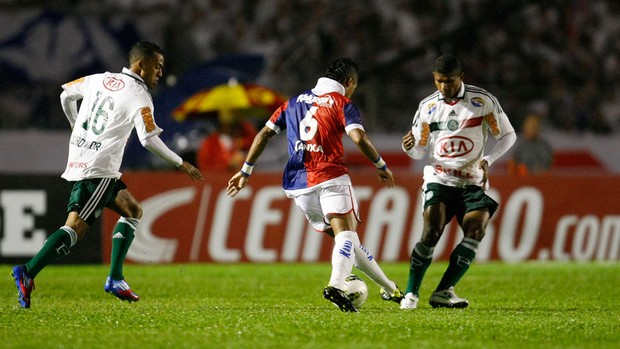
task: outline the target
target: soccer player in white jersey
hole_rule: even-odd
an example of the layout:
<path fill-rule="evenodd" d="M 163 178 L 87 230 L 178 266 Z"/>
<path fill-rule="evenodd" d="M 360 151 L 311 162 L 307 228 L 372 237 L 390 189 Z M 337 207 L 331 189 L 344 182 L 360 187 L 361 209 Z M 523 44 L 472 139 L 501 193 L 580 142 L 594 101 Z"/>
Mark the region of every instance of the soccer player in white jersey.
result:
<path fill-rule="evenodd" d="M 282 132 L 287 134 L 289 158 L 283 176 L 283 188 L 287 197 L 292 198 L 315 229 L 334 237 L 335 244 L 332 253 L 332 273 L 328 284 L 324 291 L 324 297 L 346 312 L 357 312 L 356 308 L 343 291 L 345 279 L 350 273 L 354 264 L 381 287 L 381 298 L 399 303 L 403 296 L 395 283 L 387 278 L 372 255 L 361 245 L 356 230 L 359 219 L 358 205 L 345 162 L 342 137 L 345 132 L 366 157 L 376 165 L 379 181 L 393 187 L 394 182 L 393 176 L 364 130 L 360 111 L 350 99 L 357 86 L 358 76 L 358 65 L 347 57 L 331 61 L 324 77 L 320 78 L 314 88 L 291 98 L 275 111 L 254 140 L 241 170 L 228 181 L 227 194 L 233 197 L 246 186 L 254 165 L 273 136 Z"/>
<path fill-rule="evenodd" d="M 484 193 L 488 186 L 488 168 L 515 143 L 516 137 L 514 130 L 496 98 L 483 89 L 463 83 L 463 71 L 460 61 L 452 55 L 441 55 L 435 62 L 433 76 L 437 91 L 421 101 L 413 119 L 412 129 L 402 139 L 403 150 L 412 158 L 421 159 L 428 154 L 429 162 L 424 169 L 423 193 L 424 197 L 424 226 L 422 236 L 411 252 L 409 277 L 405 297 L 401 302 L 401 309 L 415 309 L 418 303 L 420 286 L 425 272 L 432 261 L 433 251 L 440 238 L 447 223 L 455 217 L 464 234 L 462 241 L 452 251 L 448 267 L 429 301 L 431 307 L 463 308 L 468 306 L 469 302 L 455 294 L 454 287 L 468 269 L 474 259 L 480 242 L 490 219 L 498 207 L 498 203 Z M 498 141 L 487 154 L 485 147 L 489 133 Z"/>
<path fill-rule="evenodd" d="M 163 51 L 156 44 L 146 41 L 139 41 L 133 45 L 129 53 L 129 68 L 123 68 L 122 73 L 105 73 L 86 76 L 62 85 L 61 104 L 72 128 L 67 165 L 62 177 L 74 184 L 67 207 L 68 216 L 64 225 L 50 235 L 38 253 L 24 265 L 18 265 L 13 268 L 12 273 L 18 292 L 20 307 L 30 308 L 30 296 L 34 286 L 34 279 L 43 268 L 59 257 L 69 254 L 72 247 L 85 236 L 89 228 L 101 215 L 103 208 L 107 207 L 121 215 L 113 231 L 110 273 L 104 285 L 104 290 L 123 300 L 138 302 L 139 298 L 124 280 L 122 266 L 142 214 L 141 205 L 132 195 L 121 180 L 120 166 L 127 140 L 134 128 L 143 146 L 190 176 L 194 182 L 204 179 L 199 170 L 169 149 L 158 136 L 163 131 L 156 125 L 153 115 L 153 103 L 148 89 L 156 86 L 163 73 L 164 59 Z M 77 100 L 82 100 L 78 111 Z"/>

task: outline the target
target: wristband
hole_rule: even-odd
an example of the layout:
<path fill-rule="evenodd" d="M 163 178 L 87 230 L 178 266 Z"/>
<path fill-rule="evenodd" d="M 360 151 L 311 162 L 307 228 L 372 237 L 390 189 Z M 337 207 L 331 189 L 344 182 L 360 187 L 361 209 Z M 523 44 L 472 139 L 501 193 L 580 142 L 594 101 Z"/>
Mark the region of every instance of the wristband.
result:
<path fill-rule="evenodd" d="M 251 174 L 253 170 L 254 166 L 255 165 L 247 162 L 244 162 L 244 163 L 241 169 L 241 172 L 244 176 L 249 177 Z"/>
<path fill-rule="evenodd" d="M 387 169 L 387 166 L 385 162 L 380 155 L 374 162 L 374 166 L 375 165 L 377 169 L 383 170 Z"/>

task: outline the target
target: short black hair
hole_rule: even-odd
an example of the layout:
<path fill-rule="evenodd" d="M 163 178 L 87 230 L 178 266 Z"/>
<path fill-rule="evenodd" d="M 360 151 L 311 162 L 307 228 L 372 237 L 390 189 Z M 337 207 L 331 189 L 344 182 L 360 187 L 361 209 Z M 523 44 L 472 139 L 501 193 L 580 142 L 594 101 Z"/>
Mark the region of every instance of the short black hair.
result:
<path fill-rule="evenodd" d="M 347 79 L 355 74 L 358 74 L 359 68 L 358 64 L 349 58 L 339 58 L 331 61 L 329 65 L 325 74 L 325 77 L 335 80 L 341 83 L 341 84 L 345 83 Z"/>
<path fill-rule="evenodd" d="M 156 44 L 152 42 L 146 40 L 142 40 L 133 44 L 129 52 L 128 58 L 130 64 L 136 61 L 141 59 L 145 59 L 153 57 L 157 53 L 163 55 L 164 51 Z"/>
<path fill-rule="evenodd" d="M 459 74 L 463 72 L 461 62 L 455 56 L 448 54 L 444 54 L 437 58 L 434 64 L 433 71 L 444 75 Z"/>

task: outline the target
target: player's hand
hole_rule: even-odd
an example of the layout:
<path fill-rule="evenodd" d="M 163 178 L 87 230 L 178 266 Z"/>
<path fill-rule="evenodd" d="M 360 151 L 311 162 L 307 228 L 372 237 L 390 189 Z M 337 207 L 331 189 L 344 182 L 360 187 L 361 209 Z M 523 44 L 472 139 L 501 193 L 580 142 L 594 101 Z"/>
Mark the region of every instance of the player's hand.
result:
<path fill-rule="evenodd" d="M 231 197 L 235 197 L 240 191 L 242 189 L 245 187 L 249 179 L 249 177 L 245 175 L 240 171 L 239 171 L 228 181 L 227 194 Z"/>
<path fill-rule="evenodd" d="M 481 160 L 480 165 L 479 163 L 479 168 L 482 169 L 483 173 L 482 183 L 482 188 L 485 189 L 487 188 L 488 176 L 488 168 L 489 166 L 487 160 Z"/>
<path fill-rule="evenodd" d="M 392 173 L 390 169 L 386 167 L 384 170 L 380 169 L 378 169 L 378 178 L 381 183 L 385 183 L 391 189 L 394 185 L 394 178 Z"/>
<path fill-rule="evenodd" d="M 409 131 L 408 133 L 403 136 L 402 141 L 403 148 L 408 151 L 409 150 L 415 146 L 415 138 L 413 135 L 412 131 Z"/>
<path fill-rule="evenodd" d="M 198 169 L 187 161 L 183 161 L 183 162 L 178 168 L 180 171 L 185 173 L 190 176 L 191 180 L 195 182 L 204 180 L 204 178 L 202 174 L 199 169 Z"/>

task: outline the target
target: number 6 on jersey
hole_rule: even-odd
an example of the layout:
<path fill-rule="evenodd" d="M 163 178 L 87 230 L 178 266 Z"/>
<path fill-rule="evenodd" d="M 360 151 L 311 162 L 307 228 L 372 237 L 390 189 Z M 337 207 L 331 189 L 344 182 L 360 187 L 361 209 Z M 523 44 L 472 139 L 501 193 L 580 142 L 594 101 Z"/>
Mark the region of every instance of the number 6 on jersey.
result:
<path fill-rule="evenodd" d="M 318 106 L 312 106 L 306 113 L 304 119 L 300 123 L 299 130 L 299 134 L 302 141 L 307 141 L 312 139 L 315 135 L 317 131 L 318 127 L 318 121 L 313 117 L 318 109 Z"/>

